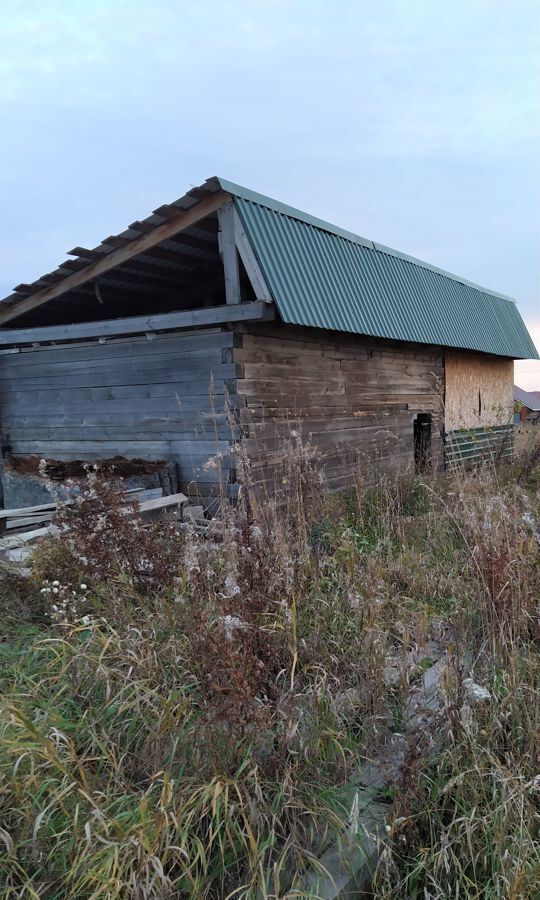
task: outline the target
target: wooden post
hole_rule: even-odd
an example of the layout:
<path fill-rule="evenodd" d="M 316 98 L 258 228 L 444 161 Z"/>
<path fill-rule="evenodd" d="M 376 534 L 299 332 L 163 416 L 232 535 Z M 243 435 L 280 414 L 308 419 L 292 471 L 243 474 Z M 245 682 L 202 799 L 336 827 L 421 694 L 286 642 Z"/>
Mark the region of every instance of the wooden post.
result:
<path fill-rule="evenodd" d="M 241 302 L 239 264 L 234 231 L 234 204 L 230 202 L 221 207 L 218 211 L 219 227 L 219 248 L 224 267 L 226 304 L 237 304 Z"/>

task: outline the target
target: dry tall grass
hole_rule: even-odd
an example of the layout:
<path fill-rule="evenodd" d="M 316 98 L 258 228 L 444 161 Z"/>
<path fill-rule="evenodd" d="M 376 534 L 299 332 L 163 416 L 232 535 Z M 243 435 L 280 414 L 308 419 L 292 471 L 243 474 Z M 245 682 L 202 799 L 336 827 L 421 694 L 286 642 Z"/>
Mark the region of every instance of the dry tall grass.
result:
<path fill-rule="evenodd" d="M 437 753 L 426 739 L 412 742 L 402 778 L 387 791 L 390 831 L 372 887 L 376 898 L 535 898 L 539 890 L 540 708 L 539 699 L 540 469 L 530 455 L 510 467 L 427 481 L 412 477 L 388 480 L 347 494 L 325 498 L 315 454 L 296 443 L 287 461 L 288 507 L 284 510 L 247 492 L 237 510 L 226 513 L 222 538 L 212 541 L 170 525 L 144 530 L 136 514 L 126 520 L 110 485 L 92 475 L 80 503 L 59 518 L 70 534 L 39 546 L 29 580 L 4 575 L 1 605 L 4 639 L 0 646 L 0 898 L 34 898 L 301 898 L 304 874 L 336 832 L 350 833 L 347 785 L 352 774 L 401 727 L 408 687 L 431 662 L 421 648 L 452 647 L 456 676 L 448 680 L 445 712 L 438 724 Z M 416 650 L 417 666 L 406 665 Z"/>

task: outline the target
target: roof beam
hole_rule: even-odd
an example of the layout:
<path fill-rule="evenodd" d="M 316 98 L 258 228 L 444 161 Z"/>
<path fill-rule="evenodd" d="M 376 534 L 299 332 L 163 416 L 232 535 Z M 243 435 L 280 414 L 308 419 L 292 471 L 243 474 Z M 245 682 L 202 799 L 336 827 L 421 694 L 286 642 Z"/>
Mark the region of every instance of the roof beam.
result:
<path fill-rule="evenodd" d="M 216 235 L 218 230 L 218 224 L 216 219 L 207 218 L 197 223 L 197 228 L 207 232 L 209 234 Z M 231 199 L 231 195 L 226 195 L 229 202 Z"/>
<path fill-rule="evenodd" d="M 217 249 L 217 245 L 206 244 L 206 256 L 197 256 L 180 251 L 172 250 L 159 246 L 145 252 L 142 256 L 152 259 L 160 259 L 181 266 L 187 265 L 194 269 L 202 264 L 213 263 L 219 264 Z"/>
<path fill-rule="evenodd" d="M 253 301 L 244 304 L 226 305 L 153 315 L 65 325 L 60 325 L 8 330 L 0 330 L 0 347 L 8 347 L 16 345 L 55 341 L 69 341 L 159 331 L 173 330 L 242 321 L 270 320 L 274 318 L 274 308 L 266 304 Z"/>
<path fill-rule="evenodd" d="M 182 232 L 177 235 L 173 236 L 170 240 L 179 245 L 187 246 L 212 252 L 214 249 L 215 238 L 210 235 L 206 238 L 186 234 Z"/>
<path fill-rule="evenodd" d="M 194 246 L 205 251 L 207 255 L 203 257 L 185 253 L 180 250 L 176 251 L 159 246 L 150 249 L 139 255 L 151 258 L 162 259 L 179 265 L 190 264 L 193 268 L 199 263 L 214 259 L 217 255 L 215 251 L 214 242 L 200 241 L 195 240 Z M 67 255 L 78 257 L 80 261 L 85 260 L 92 260 L 102 259 L 105 254 L 99 251 L 80 247 L 76 247 L 69 251 Z M 178 241 L 177 246 L 191 246 L 191 240 L 187 240 L 187 236 L 180 241 Z M 62 264 L 67 268 L 66 264 Z"/>
<path fill-rule="evenodd" d="M 117 281 L 125 288 L 133 287 L 151 291 L 155 290 L 176 291 L 186 282 L 178 278 L 178 273 L 167 270 L 155 274 L 151 266 L 145 266 L 134 261 L 130 261 L 130 263 L 97 279 L 96 283 L 101 286 L 109 284 L 113 290 Z"/>
<path fill-rule="evenodd" d="M 169 290 L 158 291 L 153 288 L 152 302 L 167 302 L 170 307 L 171 299 L 176 297 L 179 303 L 196 303 L 200 300 L 210 297 L 218 291 L 223 291 L 223 270 L 219 271 L 216 266 L 216 273 L 210 275 L 202 281 L 194 282 L 177 282 L 173 291 Z M 125 288 L 117 288 L 104 278 L 98 281 L 105 306 L 110 301 L 126 302 L 128 306 L 134 302 L 144 302 L 148 304 L 148 292 L 130 292 Z M 85 285 L 74 297 L 88 298 L 95 297 L 91 285 Z"/>
<path fill-rule="evenodd" d="M 148 233 L 111 252 L 101 259 L 93 261 L 83 269 L 68 276 L 56 284 L 41 290 L 4 309 L 0 306 L 0 325 L 29 311 L 97 277 L 137 255 L 167 239 L 193 224 L 201 222 L 204 218 L 215 212 L 226 202 L 231 200 L 231 195 L 223 191 L 219 191 L 186 210 L 180 212 Z"/>

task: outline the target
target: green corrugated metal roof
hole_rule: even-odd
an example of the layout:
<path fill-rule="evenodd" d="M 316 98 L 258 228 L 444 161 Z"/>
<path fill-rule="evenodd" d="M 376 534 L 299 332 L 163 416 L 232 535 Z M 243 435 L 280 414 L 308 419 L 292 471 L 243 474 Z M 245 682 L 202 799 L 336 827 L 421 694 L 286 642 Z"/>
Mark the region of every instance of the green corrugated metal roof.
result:
<path fill-rule="evenodd" d="M 538 354 L 514 301 L 506 296 L 488 290 L 428 264 L 358 236 L 297 210 L 219 178 L 221 188 L 232 194 L 282 319 L 287 323 L 350 332 L 391 339 L 468 349 L 515 358 L 538 358 Z"/>

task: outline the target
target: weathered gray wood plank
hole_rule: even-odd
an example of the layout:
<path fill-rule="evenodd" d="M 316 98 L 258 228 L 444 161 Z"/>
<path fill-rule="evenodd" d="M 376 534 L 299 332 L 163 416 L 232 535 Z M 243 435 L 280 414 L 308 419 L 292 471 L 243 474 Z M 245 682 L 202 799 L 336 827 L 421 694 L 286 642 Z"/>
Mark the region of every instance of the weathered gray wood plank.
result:
<path fill-rule="evenodd" d="M 55 445 L 63 452 L 76 452 L 86 450 L 94 446 L 99 446 L 101 450 L 106 451 L 110 455 L 114 455 L 115 451 L 125 454 L 132 453 L 136 456 L 140 449 L 159 452 L 166 446 L 173 453 L 192 453 L 196 456 L 204 457 L 205 455 L 229 450 L 229 440 L 204 440 L 200 441 L 195 439 L 175 440 L 170 441 L 148 440 L 139 441 L 135 439 L 119 441 L 118 444 L 113 440 L 98 441 L 90 438 L 84 441 L 55 441 Z M 24 450 L 32 444 L 37 448 L 52 442 L 42 441 L 15 441 L 13 445 L 14 452 L 27 452 Z"/>
<path fill-rule="evenodd" d="M 131 373 L 148 372 L 199 373 L 209 379 L 211 371 L 217 374 L 223 364 L 221 349 L 190 354 L 184 354 L 179 349 L 172 352 L 152 355 L 132 355 L 125 358 L 99 358 L 78 360 L 46 362 L 39 365 L 26 365 L 8 366 L 0 364 L 0 378 L 9 381 L 15 379 L 23 384 L 29 379 L 66 376 L 73 374 L 92 374 L 102 371 Z"/>
<path fill-rule="evenodd" d="M 11 428 L 41 426 L 55 427 L 60 425 L 120 425 L 151 420 L 157 422 L 169 422 L 175 426 L 212 428 L 218 425 L 225 425 L 228 421 L 228 414 L 199 410 L 182 410 L 172 398 L 166 406 L 151 400 L 140 400 L 132 402 L 112 401 L 102 403 L 96 402 L 73 404 L 40 404 L 38 409 L 31 405 L 12 404 L 4 406 L 4 412 L 0 426 L 4 430 Z"/>
<path fill-rule="evenodd" d="M 170 366 L 156 366 L 150 370 L 138 369 L 134 366 L 126 370 L 121 367 L 116 371 L 99 371 L 69 376 L 63 375 L 56 376 L 52 375 L 42 378 L 31 378 L 19 379 L 6 377 L 2 379 L 2 390 L 40 389 L 49 388 L 97 387 L 121 385 L 146 385 L 154 383 L 176 385 L 179 393 L 208 394 L 211 386 L 212 370 L 198 371 L 198 378 L 192 373 L 171 370 Z M 216 384 L 226 379 L 234 379 L 236 374 L 235 364 L 222 364 L 215 370 Z"/>
<path fill-rule="evenodd" d="M 104 337 L 108 336 L 171 330 L 199 326 L 205 324 L 260 320 L 271 320 L 274 316 L 273 307 L 257 301 L 233 305 L 228 305 L 154 315 L 67 325 L 47 326 L 22 329 L 0 329 L 0 345 L 5 347 L 21 344 L 43 341 L 71 341 L 91 337 Z"/>
<path fill-rule="evenodd" d="M 186 394 L 181 385 L 174 382 L 160 382 L 153 384 L 142 383 L 84 387 L 72 386 L 68 383 L 64 386 L 39 389 L 32 387 L 24 391 L 17 390 L 16 386 L 9 389 L 5 388 L 0 381 L 0 401 L 21 404 L 26 402 L 33 406 L 39 402 L 61 403 L 65 401 L 69 404 L 81 401 L 135 399 L 155 399 L 172 398 L 183 409 L 199 408 L 203 410 L 212 409 L 209 388 L 203 385 L 200 394 L 192 393 Z M 228 390 L 234 396 L 234 383 L 229 380 L 227 384 L 217 379 L 212 387 L 212 393 L 216 395 L 216 407 L 223 406 L 223 394 Z"/>
<path fill-rule="evenodd" d="M 187 441 L 207 443 L 216 440 L 222 441 L 231 438 L 231 431 L 227 425 L 216 429 L 210 428 L 199 433 L 195 427 L 181 428 L 165 422 L 152 421 L 143 423 L 134 422 L 130 425 L 88 425 L 84 424 L 79 426 L 59 425 L 55 427 L 42 426 L 20 427 L 11 430 L 7 427 L 1 430 L 5 446 L 9 447 L 22 441 L 76 441 L 82 443 L 89 441 L 98 442 L 104 440 L 145 440 L 151 439 L 166 441 Z"/>
<path fill-rule="evenodd" d="M 176 332 L 173 336 L 157 334 L 155 340 L 146 339 L 120 342 L 116 339 L 108 341 L 79 344 L 75 343 L 25 348 L 13 353 L 0 352 L 0 371 L 36 366 L 59 364 L 69 365 L 74 363 L 117 360 L 179 355 L 196 358 L 213 355 L 217 361 L 223 350 L 232 346 L 233 333 L 225 331 L 204 336 L 198 334 L 192 338 L 189 332 L 180 335 Z"/>

